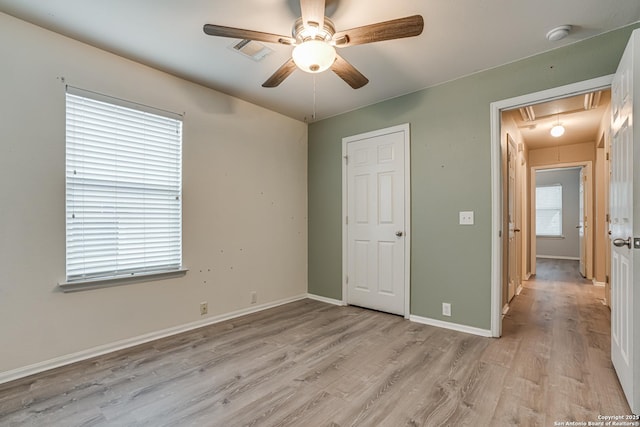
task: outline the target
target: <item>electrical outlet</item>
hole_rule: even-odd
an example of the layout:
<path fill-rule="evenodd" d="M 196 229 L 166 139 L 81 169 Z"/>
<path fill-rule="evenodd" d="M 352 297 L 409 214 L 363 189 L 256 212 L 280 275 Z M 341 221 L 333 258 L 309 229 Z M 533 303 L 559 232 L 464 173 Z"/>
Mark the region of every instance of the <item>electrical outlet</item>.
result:
<path fill-rule="evenodd" d="M 252 304 L 258 303 L 257 302 L 257 292 L 253 291 L 250 293 L 251 303 Z"/>
<path fill-rule="evenodd" d="M 208 303 L 206 302 L 201 302 L 200 305 L 200 314 L 202 315 L 206 315 L 208 312 Z"/>
<path fill-rule="evenodd" d="M 442 303 L 442 314 L 445 316 L 451 316 L 451 304 L 449 303 Z"/>
<path fill-rule="evenodd" d="M 474 223 L 474 211 L 460 211 L 459 214 L 459 224 L 462 225 L 473 225 Z"/>

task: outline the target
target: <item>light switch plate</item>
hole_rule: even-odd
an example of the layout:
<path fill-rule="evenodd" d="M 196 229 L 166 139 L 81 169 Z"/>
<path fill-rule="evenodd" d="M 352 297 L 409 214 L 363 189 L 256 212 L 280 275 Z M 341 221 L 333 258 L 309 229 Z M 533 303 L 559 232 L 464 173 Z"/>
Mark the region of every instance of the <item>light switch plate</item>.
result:
<path fill-rule="evenodd" d="M 474 211 L 460 211 L 459 214 L 459 224 L 462 225 L 473 225 L 474 223 Z"/>

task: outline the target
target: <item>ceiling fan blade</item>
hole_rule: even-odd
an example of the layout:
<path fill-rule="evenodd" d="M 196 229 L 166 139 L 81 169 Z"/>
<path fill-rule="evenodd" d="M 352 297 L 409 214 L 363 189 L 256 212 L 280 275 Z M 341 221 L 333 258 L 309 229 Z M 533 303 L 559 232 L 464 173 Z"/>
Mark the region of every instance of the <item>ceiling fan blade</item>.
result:
<path fill-rule="evenodd" d="M 213 36 L 225 37 L 239 39 L 244 39 L 258 41 L 291 45 L 295 44 L 295 39 L 287 36 L 283 36 L 275 34 L 223 26 L 208 24 L 204 24 L 203 31 L 207 34 Z"/>
<path fill-rule="evenodd" d="M 362 74 L 352 65 L 347 61 L 339 55 L 336 55 L 336 59 L 332 66 L 331 65 L 331 70 L 341 78 L 354 89 L 360 88 L 367 84 L 370 81 Z"/>
<path fill-rule="evenodd" d="M 387 21 L 355 28 L 344 31 L 336 32 L 333 39 L 338 47 L 342 47 L 369 43 L 402 38 L 417 36 L 422 33 L 424 26 L 424 21 L 421 15 L 414 15 L 408 17 Z"/>
<path fill-rule="evenodd" d="M 325 0 L 300 0 L 302 19 L 304 24 L 310 26 L 315 26 L 322 29 L 324 25 L 325 7 Z"/>
<path fill-rule="evenodd" d="M 297 67 L 292 58 L 284 64 L 266 81 L 262 85 L 262 87 L 269 88 L 276 87 L 282 83 Z"/>

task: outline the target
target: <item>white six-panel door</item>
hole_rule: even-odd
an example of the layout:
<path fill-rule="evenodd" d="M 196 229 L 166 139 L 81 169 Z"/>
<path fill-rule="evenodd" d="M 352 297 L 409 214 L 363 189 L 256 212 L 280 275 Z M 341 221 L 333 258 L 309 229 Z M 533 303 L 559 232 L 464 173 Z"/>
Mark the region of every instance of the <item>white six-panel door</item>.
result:
<path fill-rule="evenodd" d="M 633 125 L 634 119 L 634 102 L 639 100 L 638 87 L 632 76 L 640 71 L 640 33 L 637 29 L 631 37 L 620 63 L 612 84 L 612 123 L 610 198 L 611 267 L 611 347 L 613 364 L 632 411 L 640 414 L 640 355 L 637 350 L 639 345 L 637 323 L 639 319 L 638 305 L 640 290 L 636 289 L 638 281 L 634 276 L 634 253 L 639 251 L 633 249 L 634 216 L 637 228 L 640 217 L 640 207 L 634 207 L 634 188 L 640 191 L 640 178 L 634 176 L 634 165 L 640 161 L 640 138 L 635 135 L 638 131 L 638 127 Z"/>
<path fill-rule="evenodd" d="M 346 152 L 346 200 L 347 214 L 345 219 L 347 240 L 346 267 L 347 303 L 401 315 L 408 315 L 406 304 L 406 276 L 407 258 L 406 241 L 407 237 L 406 210 L 406 183 L 405 166 L 408 147 L 408 126 L 401 126 L 348 138 L 344 141 Z"/>

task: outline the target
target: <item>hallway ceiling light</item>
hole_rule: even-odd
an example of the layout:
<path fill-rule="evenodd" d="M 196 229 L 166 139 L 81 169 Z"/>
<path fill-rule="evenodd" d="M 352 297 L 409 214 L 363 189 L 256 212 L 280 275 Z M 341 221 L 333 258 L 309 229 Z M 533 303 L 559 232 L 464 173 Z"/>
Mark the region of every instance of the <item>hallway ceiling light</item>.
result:
<path fill-rule="evenodd" d="M 556 125 L 551 129 L 550 134 L 554 137 L 559 137 L 563 135 L 565 131 L 565 128 L 561 125 Z"/>
<path fill-rule="evenodd" d="M 560 124 L 559 119 L 559 115 L 558 113 L 557 119 L 557 123 L 551 128 L 550 132 L 551 136 L 556 137 L 556 138 L 562 136 L 565 132 L 565 127 Z"/>

